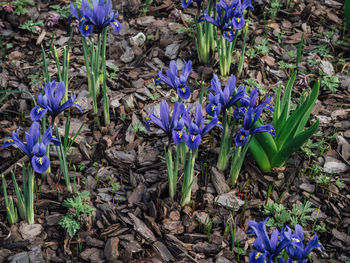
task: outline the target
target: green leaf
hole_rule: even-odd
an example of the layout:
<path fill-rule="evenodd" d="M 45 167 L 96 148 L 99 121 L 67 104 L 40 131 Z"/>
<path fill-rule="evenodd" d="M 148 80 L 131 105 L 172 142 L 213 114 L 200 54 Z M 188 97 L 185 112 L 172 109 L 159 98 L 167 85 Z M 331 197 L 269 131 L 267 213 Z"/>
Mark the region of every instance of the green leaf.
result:
<path fill-rule="evenodd" d="M 346 23 L 346 25 L 348 33 L 350 33 L 350 0 L 345 0 L 344 11 Z"/>
<path fill-rule="evenodd" d="M 274 157 L 271 161 L 271 166 L 274 167 L 279 167 L 283 165 L 285 161 L 289 158 L 289 156 L 300 148 L 312 135 L 318 128 L 319 124 L 319 118 L 312 126 L 305 130 L 299 133 L 296 137 L 289 140 L 288 141 L 283 147 Z"/>
<path fill-rule="evenodd" d="M 309 119 L 311 113 L 313 109 L 317 99 L 319 93 L 320 85 L 319 81 L 317 81 L 310 95 L 309 95 L 304 103 L 306 103 L 308 107 L 307 108 L 306 112 L 301 116 L 303 116 L 297 127 L 296 133 L 303 131 L 306 124 Z"/>
<path fill-rule="evenodd" d="M 273 136 L 270 134 L 266 132 L 262 132 L 264 133 L 256 133 L 254 136 L 258 141 L 260 145 L 264 151 L 267 155 L 270 160 L 274 155 L 275 155 L 278 150 Z M 263 123 L 261 119 L 260 119 L 255 123 L 254 128 L 264 125 L 263 124 Z"/>
<path fill-rule="evenodd" d="M 281 96 L 282 84 L 280 84 L 279 89 L 278 87 L 277 94 L 275 100 L 274 110 L 273 117 L 273 125 L 275 128 L 276 130 L 276 123 L 279 118 L 281 114 Z"/>
<path fill-rule="evenodd" d="M 296 66 L 298 69 L 298 66 L 302 59 L 302 56 L 304 48 L 304 34 L 303 32 L 301 39 L 301 40 L 298 46 L 297 53 L 296 62 Z"/>
<path fill-rule="evenodd" d="M 277 135 L 279 132 L 281 127 L 284 125 L 288 118 L 290 113 L 290 108 L 291 96 L 292 88 L 293 88 L 296 77 L 297 71 L 294 71 L 293 75 L 291 77 L 288 81 L 286 85 L 285 91 L 283 97 L 282 96 L 282 101 L 280 106 L 280 110 L 282 110 L 282 111 L 278 119 L 276 120 L 274 120 L 276 124 L 276 127 L 275 127 Z"/>
<path fill-rule="evenodd" d="M 266 153 L 263 148 L 259 142 L 256 138 L 257 137 L 255 136 L 259 134 L 256 134 L 252 137 L 250 144 L 249 145 L 249 151 L 250 153 L 256 161 L 258 165 L 263 172 L 270 172 L 271 170 L 271 166 L 270 161 Z"/>
<path fill-rule="evenodd" d="M 282 128 L 279 132 L 276 131 L 277 134 L 275 140 L 278 149 L 281 149 L 284 145 L 286 143 L 295 137 L 297 132 L 302 130 L 305 126 L 306 123 L 309 118 L 310 113 L 317 98 L 318 94 L 319 88 L 318 84 L 316 84 L 312 91 L 303 104 L 293 112 L 293 113 L 284 124 Z"/>

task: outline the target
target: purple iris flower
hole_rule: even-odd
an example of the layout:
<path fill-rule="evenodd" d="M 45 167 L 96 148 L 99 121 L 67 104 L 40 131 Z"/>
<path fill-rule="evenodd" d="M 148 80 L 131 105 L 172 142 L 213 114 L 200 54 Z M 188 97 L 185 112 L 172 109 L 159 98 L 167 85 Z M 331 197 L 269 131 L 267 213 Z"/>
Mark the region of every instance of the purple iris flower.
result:
<path fill-rule="evenodd" d="M 49 160 L 46 154 L 47 145 L 52 141 L 57 146 L 62 143 L 56 138 L 52 136 L 52 127 L 50 126 L 45 132 L 42 137 L 41 141 L 39 141 L 39 132 L 40 126 L 38 122 L 33 122 L 28 132 L 25 133 L 26 144 L 21 140 L 18 135 L 20 128 L 15 132 L 12 132 L 12 137 L 4 143 L 1 147 L 4 148 L 9 146 L 14 145 L 18 146 L 25 154 L 31 158 L 32 166 L 37 173 L 44 173 L 48 169 L 49 165 Z"/>
<path fill-rule="evenodd" d="M 149 117 L 146 122 L 146 129 L 149 130 L 150 121 L 152 122 L 160 128 L 170 137 L 172 136 L 175 144 L 183 143 L 187 138 L 187 133 L 183 126 L 185 126 L 184 121 L 185 121 L 182 117 L 185 111 L 185 106 L 181 103 L 175 101 L 173 113 L 170 120 L 170 112 L 168 103 L 164 99 L 160 105 L 160 119 L 154 113 L 154 108 L 153 108 Z"/>
<path fill-rule="evenodd" d="M 216 11 L 217 11 L 217 15 L 216 19 L 215 19 L 211 17 L 206 13 L 198 18 L 198 23 L 206 21 L 214 25 L 219 28 L 224 37 L 227 41 L 232 42 L 234 38 L 233 25 L 230 17 L 229 16 L 230 12 L 227 12 L 221 5 L 217 4 L 215 7 Z"/>
<path fill-rule="evenodd" d="M 190 90 L 188 86 L 187 85 L 187 80 L 191 72 L 193 72 L 192 67 L 192 62 L 190 59 L 187 64 L 184 60 L 184 66 L 183 66 L 181 75 L 178 78 L 178 72 L 177 67 L 175 61 L 171 61 L 170 63 L 169 70 L 166 71 L 166 76 L 163 74 L 162 67 L 159 71 L 158 76 L 156 80 L 156 85 L 160 83 L 162 81 L 164 82 L 172 88 L 176 90 L 180 98 L 186 100 L 189 98 L 190 94 Z"/>
<path fill-rule="evenodd" d="M 209 93 L 208 96 L 209 103 L 206 107 L 206 112 L 211 116 L 218 116 L 220 113 L 222 105 L 220 103 L 220 95 L 218 94 L 214 96 L 212 93 Z"/>
<path fill-rule="evenodd" d="M 179 120 L 175 119 L 174 124 L 174 126 L 172 131 L 173 143 L 177 145 L 182 143 L 186 141 L 188 137 L 187 130 L 186 132 L 184 118 L 182 118 Z"/>
<path fill-rule="evenodd" d="M 289 257 L 287 263 L 306 263 L 307 259 L 307 257 L 311 252 L 313 249 L 317 247 L 321 249 L 321 251 L 325 251 L 324 250 L 323 246 L 319 243 L 318 236 L 315 234 L 314 238 L 308 243 L 306 247 L 304 247 L 303 242 L 303 231 L 302 227 L 298 224 L 297 225 L 296 223 L 294 232 L 293 234 L 291 230 L 288 226 L 286 231 L 282 234 L 283 238 L 284 238 L 290 241 L 290 243 L 285 249 Z"/>
<path fill-rule="evenodd" d="M 222 6 L 223 9 L 224 7 L 225 12 L 227 12 L 229 17 L 231 18 L 233 27 L 234 27 L 236 31 L 244 27 L 245 23 L 245 21 L 243 15 L 244 9 L 245 11 L 248 7 L 249 8 L 253 11 L 254 9 L 251 3 L 251 0 L 243 0 L 243 4 L 240 0 L 231 0 L 231 4 L 227 4 L 225 0 L 221 0 L 218 4 Z"/>
<path fill-rule="evenodd" d="M 273 263 L 274 257 L 278 256 L 278 255 L 284 248 L 290 244 L 289 240 L 285 238 L 279 241 L 279 230 L 274 230 L 269 239 L 266 229 L 266 223 L 269 219 L 267 218 L 262 222 L 249 221 L 248 224 L 252 230 L 253 233 L 257 236 L 254 242 L 254 246 L 256 249 L 250 254 L 249 259 L 249 263 Z"/>
<path fill-rule="evenodd" d="M 218 120 L 217 116 L 214 116 L 212 120 L 205 126 L 204 127 L 205 118 L 202 113 L 202 105 L 198 104 L 195 109 L 195 121 L 190 123 L 188 127 L 188 133 L 189 131 L 188 137 L 186 143 L 189 149 L 194 149 L 198 148 L 201 142 L 203 136 L 208 133 L 211 129 L 217 126 L 223 129 L 222 125 Z"/>
<path fill-rule="evenodd" d="M 55 81 L 50 81 L 46 83 L 44 89 L 45 95 L 39 94 L 37 101 L 39 105 L 33 108 L 30 113 L 31 119 L 34 121 L 39 121 L 47 112 L 51 115 L 53 124 L 57 115 L 69 107 L 73 106 L 77 108 L 82 112 L 81 106 L 76 102 L 76 95 L 74 94 L 64 103 L 61 106 L 60 104 L 65 94 L 66 90 L 64 82 L 59 82 L 57 86 Z"/>
<path fill-rule="evenodd" d="M 212 79 L 211 82 L 211 86 L 209 86 L 209 90 L 214 92 L 215 96 L 211 95 L 211 93 L 209 93 L 209 102 L 210 102 L 206 109 L 207 109 L 207 113 L 212 116 L 214 116 L 214 110 L 217 109 L 213 107 L 217 105 L 217 100 L 216 96 L 218 96 L 218 101 L 220 105 L 220 108 L 219 110 L 216 111 L 220 112 L 221 108 L 226 109 L 232 106 L 244 96 L 244 92 L 245 88 L 243 86 L 239 86 L 237 93 L 235 89 L 236 83 L 236 78 L 235 76 L 231 76 L 226 85 L 223 92 L 221 85 L 221 84 L 216 74 L 214 74 Z M 217 115 L 219 114 L 218 112 Z"/>
<path fill-rule="evenodd" d="M 264 125 L 254 128 L 254 125 L 258 120 L 264 108 L 266 108 L 273 111 L 273 107 L 269 103 L 271 99 L 269 96 L 263 103 L 255 107 L 254 106 L 258 96 L 257 90 L 256 88 L 251 92 L 249 108 L 245 108 L 241 111 L 244 111 L 244 119 L 242 127 L 237 135 L 236 134 L 235 141 L 237 147 L 243 146 L 248 140 L 249 136 L 254 134 L 262 132 L 267 132 L 273 136 L 276 135 L 274 127 L 270 124 Z"/>
<path fill-rule="evenodd" d="M 192 1 L 193 0 L 182 0 L 182 6 L 184 9 L 188 8 Z M 194 0 L 197 4 L 201 4 L 202 2 L 202 0 Z"/>
<path fill-rule="evenodd" d="M 75 6 L 71 2 L 70 9 L 72 15 L 79 20 L 79 28 L 81 33 L 84 37 L 88 37 L 92 34 L 94 26 L 95 27 L 99 35 L 103 29 L 109 25 L 111 25 L 113 29 L 113 33 L 116 34 L 121 30 L 121 26 L 119 22 L 116 18 L 118 17 L 118 10 L 114 13 L 112 10 L 112 0 L 92 0 L 92 10 L 90 7 L 88 0 L 83 0 L 81 6 L 80 10 Z"/>

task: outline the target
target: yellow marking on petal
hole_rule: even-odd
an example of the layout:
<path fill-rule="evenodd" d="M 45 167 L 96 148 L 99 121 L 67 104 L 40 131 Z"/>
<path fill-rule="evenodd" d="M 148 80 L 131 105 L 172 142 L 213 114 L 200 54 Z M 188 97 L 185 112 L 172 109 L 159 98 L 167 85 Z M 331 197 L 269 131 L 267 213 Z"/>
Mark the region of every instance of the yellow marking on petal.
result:
<path fill-rule="evenodd" d="M 185 89 L 183 88 L 181 88 L 182 92 L 185 93 Z"/>
<path fill-rule="evenodd" d="M 237 21 L 238 24 L 240 20 L 240 19 L 238 16 Z"/>
<path fill-rule="evenodd" d="M 8 139 L 8 142 L 13 142 L 15 140 L 11 139 Z"/>
<path fill-rule="evenodd" d="M 296 238 L 292 238 L 291 241 L 294 241 L 300 243 L 300 240 Z"/>
<path fill-rule="evenodd" d="M 87 18 L 83 17 L 82 17 L 80 21 L 81 22 Z"/>
<path fill-rule="evenodd" d="M 195 139 L 195 135 L 193 135 L 191 140 L 192 140 L 193 143 Z"/>
<path fill-rule="evenodd" d="M 241 111 L 239 108 L 238 112 L 240 113 Z"/>
<path fill-rule="evenodd" d="M 227 31 L 228 36 L 230 37 L 231 35 L 230 31 Z"/>
<path fill-rule="evenodd" d="M 222 122 L 220 121 L 218 121 L 218 124 L 222 124 Z"/>
<path fill-rule="evenodd" d="M 214 111 L 216 106 L 214 105 L 213 105 L 211 110 Z"/>
<path fill-rule="evenodd" d="M 86 25 L 85 28 L 86 32 L 88 29 L 88 25 Z"/>
<path fill-rule="evenodd" d="M 38 114 L 44 109 L 40 107 L 40 108 L 37 109 L 37 114 Z"/>
<path fill-rule="evenodd" d="M 258 252 L 255 257 L 255 260 L 257 260 L 260 256 L 262 253 L 260 252 Z"/>
<path fill-rule="evenodd" d="M 232 7 L 232 10 L 235 10 L 236 7 L 234 7 L 236 6 Z"/>
<path fill-rule="evenodd" d="M 119 25 L 117 21 L 114 21 L 113 24 L 115 24 L 118 28 L 119 26 Z"/>
<path fill-rule="evenodd" d="M 43 161 L 42 162 L 42 157 L 39 157 L 39 164 L 42 165 Z"/>
<path fill-rule="evenodd" d="M 243 134 L 240 138 L 240 141 L 242 141 L 244 137 Z"/>
<path fill-rule="evenodd" d="M 270 104 L 266 104 L 267 107 L 271 107 L 271 105 Z"/>
<path fill-rule="evenodd" d="M 270 129 L 270 132 L 274 132 L 274 130 L 272 129 Z"/>
<path fill-rule="evenodd" d="M 178 131 L 179 140 L 180 138 L 181 140 L 182 135 L 181 131 Z"/>
<path fill-rule="evenodd" d="M 187 4 L 189 0 L 185 0 L 186 5 Z"/>

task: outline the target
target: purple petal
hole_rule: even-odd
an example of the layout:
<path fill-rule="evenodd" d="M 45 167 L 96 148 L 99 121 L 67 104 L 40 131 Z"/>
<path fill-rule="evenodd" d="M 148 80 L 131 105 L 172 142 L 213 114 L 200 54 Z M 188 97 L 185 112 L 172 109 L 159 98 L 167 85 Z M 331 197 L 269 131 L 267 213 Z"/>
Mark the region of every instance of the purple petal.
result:
<path fill-rule="evenodd" d="M 201 142 L 201 135 L 199 134 L 189 134 L 187 140 L 186 139 L 186 144 L 188 147 L 188 148 L 193 150 L 199 147 L 199 146 Z"/>
<path fill-rule="evenodd" d="M 162 122 L 164 127 L 165 127 L 165 131 L 168 132 L 169 130 L 169 117 L 170 113 L 168 103 L 164 100 L 163 99 L 160 105 L 160 118 Z"/>
<path fill-rule="evenodd" d="M 181 99 L 186 100 L 189 98 L 191 93 L 189 87 L 185 85 L 181 87 L 176 89 L 178 95 Z"/>
<path fill-rule="evenodd" d="M 33 155 L 31 163 L 32 163 L 32 166 L 37 173 L 41 174 L 45 172 L 48 169 L 49 165 L 49 160 L 47 156 L 46 155 L 42 156 L 37 156 Z"/>
<path fill-rule="evenodd" d="M 30 118 L 31 116 L 32 121 L 36 122 L 40 120 L 47 112 L 47 109 L 43 108 L 39 105 L 36 106 L 32 109 L 30 113 Z"/>

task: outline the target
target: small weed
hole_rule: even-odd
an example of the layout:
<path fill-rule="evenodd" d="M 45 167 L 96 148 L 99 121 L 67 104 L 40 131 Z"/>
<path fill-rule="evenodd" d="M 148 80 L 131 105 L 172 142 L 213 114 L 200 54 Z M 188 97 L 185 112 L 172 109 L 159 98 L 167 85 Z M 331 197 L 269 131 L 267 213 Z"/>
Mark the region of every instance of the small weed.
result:
<path fill-rule="evenodd" d="M 19 26 L 20 29 L 27 30 L 33 33 L 38 33 L 37 27 L 42 26 L 44 26 L 43 20 L 42 22 L 41 20 L 37 21 L 30 20 L 28 21 L 23 24 Z"/>
<path fill-rule="evenodd" d="M 119 117 L 119 119 L 123 122 L 125 122 L 126 117 L 126 113 L 121 113 Z"/>
<path fill-rule="evenodd" d="M 262 39 L 260 43 L 258 45 L 257 44 L 255 48 L 259 54 L 263 55 L 263 56 L 268 54 L 271 48 L 268 45 L 268 40 L 269 39 L 266 38 Z"/>
<path fill-rule="evenodd" d="M 70 12 L 70 6 L 68 5 L 62 5 L 56 4 L 58 5 L 49 5 L 49 8 L 53 9 L 58 14 L 63 18 L 67 19 L 71 13 Z"/>
<path fill-rule="evenodd" d="M 63 206 L 67 207 L 69 209 L 67 214 L 63 217 L 59 223 L 62 227 L 66 229 L 70 237 L 74 237 L 76 233 L 81 227 L 82 222 L 84 216 L 91 216 L 93 211 L 95 210 L 94 208 L 84 202 L 84 200 L 89 198 L 89 192 L 87 191 L 83 191 L 77 196 L 73 198 L 69 198 L 63 201 Z"/>
<path fill-rule="evenodd" d="M 142 123 L 140 122 L 142 121 L 135 121 L 134 125 L 132 127 L 132 131 L 139 132 L 146 132 L 146 129 L 144 128 Z"/>
<path fill-rule="evenodd" d="M 20 16 L 24 15 L 28 13 L 28 11 L 26 7 L 30 6 L 34 6 L 34 2 L 27 0 L 16 0 L 11 3 L 15 6 L 16 6 L 16 8 L 13 13 L 18 16 Z"/>
<path fill-rule="evenodd" d="M 119 190 L 121 186 L 119 182 L 113 182 L 112 185 L 112 191 L 115 192 Z"/>
<path fill-rule="evenodd" d="M 339 86 L 339 80 L 337 76 L 330 75 L 324 74 L 321 78 L 320 82 L 320 86 L 323 88 L 325 88 L 329 89 L 332 93 L 336 93 L 337 89 Z"/>
<path fill-rule="evenodd" d="M 312 203 L 308 201 L 305 202 L 307 203 L 298 205 L 293 203 L 293 210 L 287 210 L 282 204 L 278 204 L 274 203 L 265 205 L 263 213 L 271 216 L 266 225 L 271 228 L 272 226 L 282 228 L 290 223 L 293 228 L 297 224 L 304 226 L 307 224 L 307 221 L 312 221 L 312 217 L 310 216 L 313 210 L 311 207 Z"/>
<path fill-rule="evenodd" d="M 246 52 L 246 56 L 251 59 L 255 58 L 256 56 L 256 52 L 254 48 L 250 47 L 249 47 Z"/>
<path fill-rule="evenodd" d="M 160 95 L 159 93 L 153 93 L 155 94 L 150 93 L 149 92 L 148 97 L 150 97 L 152 101 L 154 101 L 161 96 Z"/>

